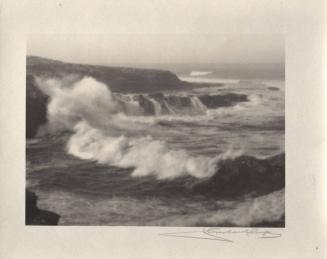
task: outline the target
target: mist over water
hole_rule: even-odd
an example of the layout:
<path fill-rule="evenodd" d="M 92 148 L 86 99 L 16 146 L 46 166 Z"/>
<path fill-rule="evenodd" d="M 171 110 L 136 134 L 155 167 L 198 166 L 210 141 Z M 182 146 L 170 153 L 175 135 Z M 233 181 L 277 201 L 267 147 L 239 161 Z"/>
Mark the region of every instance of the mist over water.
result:
<path fill-rule="evenodd" d="M 50 97 L 47 112 L 48 124 L 39 130 L 38 138 L 30 141 L 27 148 L 28 172 L 29 184 L 37 190 L 41 198 L 40 204 L 46 209 L 54 209 L 62 216 L 61 224 L 72 225 L 76 224 L 135 225 L 215 226 L 220 225 L 244 226 L 279 220 L 284 216 L 284 190 L 273 192 L 264 196 L 254 198 L 240 197 L 233 201 L 220 200 L 213 197 L 183 194 L 180 198 L 171 198 L 165 188 L 180 197 L 177 191 L 180 186 L 192 190 L 192 186 L 209 179 L 219 172 L 220 161 L 233 160 L 243 155 L 261 158 L 269 157 L 284 152 L 284 83 L 279 80 L 254 80 L 231 79 L 227 82 L 215 77 L 215 73 L 209 70 L 195 70 L 188 73 L 190 81 L 225 83 L 218 86 L 209 86 L 155 94 L 120 94 L 111 92 L 110 87 L 90 77 L 78 78 L 73 76 L 60 79 L 37 78 L 37 86 Z M 212 101 L 234 93 L 239 100 L 215 107 Z"/>

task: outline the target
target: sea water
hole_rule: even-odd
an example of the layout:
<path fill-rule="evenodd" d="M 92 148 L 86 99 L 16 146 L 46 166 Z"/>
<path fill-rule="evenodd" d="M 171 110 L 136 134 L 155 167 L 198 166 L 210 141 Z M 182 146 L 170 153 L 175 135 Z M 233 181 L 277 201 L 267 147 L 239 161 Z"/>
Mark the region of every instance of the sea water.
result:
<path fill-rule="evenodd" d="M 217 166 L 221 160 L 232 159 L 244 155 L 264 159 L 284 152 L 285 114 L 285 83 L 283 78 L 223 78 L 211 71 L 193 71 L 179 75 L 181 80 L 211 84 L 170 92 L 166 91 L 156 98 L 146 92 L 141 95 L 153 104 L 153 113 L 147 114 L 144 107 L 140 106 L 136 94 L 122 94 L 112 93 L 109 86 L 88 77 L 76 82 L 68 88 L 63 87 L 59 79 L 38 79 L 39 88 L 50 96 L 48 107 L 48 125 L 41 128 L 36 138 L 28 140 L 26 150 L 27 186 L 39 196 L 38 207 L 59 213 L 60 217 L 59 225 L 125 225 L 186 226 L 249 226 L 266 222 L 276 222 L 284 216 L 284 188 L 261 196 L 246 195 L 234 198 L 225 198 L 208 195 L 193 194 L 183 189 L 191 185 L 213 176 L 217 171 Z M 237 102 L 227 106 L 210 109 L 199 99 L 202 95 L 225 95 L 231 93 L 247 96 L 247 101 Z M 186 105 L 176 97 L 188 98 Z"/>

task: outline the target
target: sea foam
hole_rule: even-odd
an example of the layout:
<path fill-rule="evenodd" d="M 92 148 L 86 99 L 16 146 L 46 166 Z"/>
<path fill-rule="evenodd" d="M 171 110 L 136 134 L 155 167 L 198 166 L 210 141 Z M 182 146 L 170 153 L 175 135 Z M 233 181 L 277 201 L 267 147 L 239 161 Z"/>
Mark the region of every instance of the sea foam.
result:
<path fill-rule="evenodd" d="M 159 179 L 175 178 L 185 175 L 190 175 L 199 178 L 208 177 L 216 173 L 218 160 L 232 158 L 241 155 L 241 151 L 228 151 L 215 157 L 191 156 L 184 150 L 171 150 L 165 141 L 154 139 L 148 126 L 128 119 L 126 115 L 121 119 L 126 110 L 125 104 L 120 101 L 113 95 L 108 86 L 90 77 L 85 77 L 78 81 L 74 81 L 71 85 L 63 85 L 61 80 L 47 80 L 41 79 L 37 80 L 40 89 L 50 95 L 50 101 L 48 105 L 48 121 L 50 130 L 66 129 L 74 131 L 67 144 L 67 152 L 82 159 L 93 160 L 103 164 L 113 165 L 125 168 L 133 168 L 132 176 L 147 176 L 152 175 Z"/>

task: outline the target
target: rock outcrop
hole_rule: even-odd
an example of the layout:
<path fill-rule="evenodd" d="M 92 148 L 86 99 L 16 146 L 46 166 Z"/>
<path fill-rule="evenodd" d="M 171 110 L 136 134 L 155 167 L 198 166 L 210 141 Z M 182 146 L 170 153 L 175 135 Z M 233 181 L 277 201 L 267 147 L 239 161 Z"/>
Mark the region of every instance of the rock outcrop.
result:
<path fill-rule="evenodd" d="M 63 78 L 67 76 L 74 77 L 74 81 L 87 75 L 110 86 L 110 90 L 114 92 L 127 93 L 131 93 L 154 92 L 181 88 L 190 85 L 186 82 L 180 81 L 176 75 L 168 71 L 149 69 L 139 69 L 120 67 L 114 67 L 66 63 L 59 61 L 31 56 L 27 58 L 26 68 L 27 72 L 26 77 L 26 137 L 31 138 L 35 136 L 40 125 L 46 123 L 46 114 L 48 97 L 36 87 L 35 76 L 47 78 Z"/>
<path fill-rule="evenodd" d="M 172 89 L 176 89 L 189 84 L 178 79 L 176 75 L 169 71 L 150 69 L 140 69 L 124 67 L 115 67 L 94 65 L 74 64 L 31 56 L 32 57 L 27 57 L 27 75 L 41 76 L 46 77 L 62 78 L 68 75 L 79 77 L 89 76 L 110 86 L 110 90 L 114 92 L 126 92 L 130 93 L 153 92 Z"/>
<path fill-rule="evenodd" d="M 254 157 L 246 156 L 241 156 L 235 159 L 228 159 L 220 162 L 216 173 L 210 178 L 202 182 L 195 185 L 192 189 L 194 192 L 207 195 L 214 197 L 233 197 L 247 194 L 262 195 L 267 194 L 285 187 L 285 153 L 266 159 L 258 159 Z"/>
<path fill-rule="evenodd" d="M 213 109 L 221 107 L 226 107 L 231 106 L 238 102 L 243 102 L 248 101 L 247 95 L 242 94 L 228 93 L 229 94 L 221 95 L 205 95 L 199 96 L 199 98 L 204 105 L 210 109 Z"/>
<path fill-rule="evenodd" d="M 281 90 L 277 87 L 271 86 L 267 88 L 270 90 L 274 91 L 278 91 Z"/>
<path fill-rule="evenodd" d="M 255 157 L 247 156 L 243 156 L 233 159 L 222 160 L 218 162 L 215 174 L 210 177 L 198 179 L 190 176 L 180 177 L 170 180 L 155 180 L 151 177 L 133 180 L 136 184 L 131 187 L 130 192 L 141 197 L 146 196 L 181 197 L 188 197 L 192 196 L 196 197 L 203 196 L 209 200 L 212 199 L 216 200 L 223 199 L 235 199 L 247 197 L 257 197 L 281 190 L 285 187 L 285 152 L 278 155 L 264 159 L 259 159 Z M 135 187 L 138 189 L 133 189 Z"/>
<path fill-rule="evenodd" d="M 26 195 L 25 220 L 25 224 L 28 225 L 58 225 L 58 224 L 60 217 L 58 214 L 49 211 L 41 210 L 37 207 L 37 196 L 32 192 L 28 190 L 26 190 Z"/>
<path fill-rule="evenodd" d="M 27 75 L 26 82 L 27 86 L 26 93 L 26 137 L 31 138 L 35 136 L 40 125 L 44 124 L 47 120 L 46 116 L 47 112 L 47 108 L 48 96 L 42 93 L 36 85 L 34 77 L 31 75 Z"/>

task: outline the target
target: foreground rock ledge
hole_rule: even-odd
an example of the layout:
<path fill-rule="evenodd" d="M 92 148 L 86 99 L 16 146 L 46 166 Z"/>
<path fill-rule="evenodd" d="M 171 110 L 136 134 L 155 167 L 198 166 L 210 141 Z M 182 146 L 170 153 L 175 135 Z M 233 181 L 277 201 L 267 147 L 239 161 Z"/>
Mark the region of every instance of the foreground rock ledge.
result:
<path fill-rule="evenodd" d="M 25 220 L 25 224 L 28 225 L 58 225 L 58 224 L 60 217 L 58 214 L 49 211 L 41 210 L 37 207 L 37 198 L 36 194 L 28 190 L 26 190 L 26 201 Z"/>

